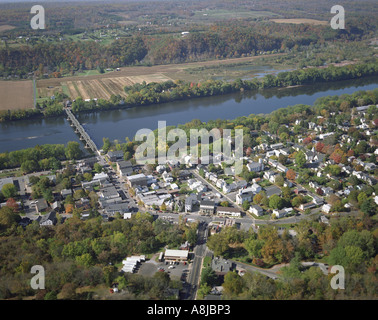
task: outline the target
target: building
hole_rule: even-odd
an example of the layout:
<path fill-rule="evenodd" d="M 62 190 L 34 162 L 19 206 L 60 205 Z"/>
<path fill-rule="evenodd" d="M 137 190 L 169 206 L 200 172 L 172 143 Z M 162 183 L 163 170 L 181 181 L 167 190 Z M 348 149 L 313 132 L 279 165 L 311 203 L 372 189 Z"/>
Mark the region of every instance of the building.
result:
<path fill-rule="evenodd" d="M 236 195 L 236 202 L 239 206 L 240 205 L 245 201 L 251 202 L 253 197 L 253 193 L 252 191 L 242 192 L 245 190 L 241 189 L 240 189 L 238 193 Z"/>
<path fill-rule="evenodd" d="M 36 212 L 40 214 L 42 212 L 48 208 L 48 205 L 46 200 L 41 198 L 41 199 L 36 200 L 36 207 L 35 205 Z"/>
<path fill-rule="evenodd" d="M 281 218 L 285 216 L 289 213 L 293 211 L 293 208 L 284 208 L 280 210 L 275 209 L 272 214 L 276 216 L 276 218 Z"/>
<path fill-rule="evenodd" d="M 202 200 L 200 204 L 200 212 L 204 214 L 214 214 L 215 209 L 215 205 L 214 201 L 204 200 Z"/>
<path fill-rule="evenodd" d="M 326 213 L 330 213 L 331 211 L 331 205 L 329 204 L 324 204 L 322 207 L 322 211 Z"/>
<path fill-rule="evenodd" d="M 143 174 L 138 174 L 130 176 L 129 175 L 126 179 L 129 186 L 132 187 L 137 186 L 135 185 L 147 186 L 147 177 Z"/>
<path fill-rule="evenodd" d="M 108 157 L 111 162 L 115 162 L 115 161 L 123 159 L 124 155 L 123 151 L 119 150 L 120 151 L 109 151 L 107 154 Z"/>
<path fill-rule="evenodd" d="M 57 221 L 56 214 L 56 212 L 55 211 L 51 211 L 51 212 L 41 217 L 41 219 L 39 221 L 40 226 L 48 226 L 55 225 Z"/>
<path fill-rule="evenodd" d="M 262 216 L 264 213 L 263 209 L 260 206 L 256 205 L 251 205 L 248 211 L 257 216 Z"/>
<path fill-rule="evenodd" d="M 125 177 L 130 175 L 133 173 L 133 169 L 132 165 L 130 161 L 120 161 L 116 163 L 117 169 L 118 172 L 121 177 Z"/>
<path fill-rule="evenodd" d="M 223 207 L 219 206 L 221 207 L 217 207 L 216 210 L 217 215 L 223 215 L 235 217 L 239 217 L 241 216 L 241 212 L 240 210 L 236 208 L 227 207 Z"/>
<path fill-rule="evenodd" d="M 229 272 L 233 269 L 233 263 L 225 259 L 216 257 L 212 260 L 211 268 L 212 266 L 212 268 L 218 276 L 223 276 Z"/>
<path fill-rule="evenodd" d="M 260 158 L 258 162 L 251 162 L 246 165 L 248 170 L 251 172 L 259 172 L 264 170 L 264 164 L 262 158 L 261 160 Z"/>
<path fill-rule="evenodd" d="M 178 250 L 166 249 L 165 254 L 165 260 L 168 261 L 187 261 L 188 259 L 189 251 L 187 250 Z"/>
<path fill-rule="evenodd" d="M 185 212 L 192 212 L 193 208 L 194 205 L 198 202 L 197 197 L 198 196 L 194 194 L 190 194 L 185 200 Z"/>

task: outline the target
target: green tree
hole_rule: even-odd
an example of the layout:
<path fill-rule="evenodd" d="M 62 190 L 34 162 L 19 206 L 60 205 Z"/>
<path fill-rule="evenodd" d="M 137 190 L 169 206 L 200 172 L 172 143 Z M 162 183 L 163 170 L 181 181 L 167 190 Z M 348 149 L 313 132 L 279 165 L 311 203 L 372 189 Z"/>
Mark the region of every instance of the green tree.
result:
<path fill-rule="evenodd" d="M 282 209 L 284 205 L 283 199 L 280 196 L 276 195 L 272 195 L 269 199 L 269 207 L 273 209 Z"/>
<path fill-rule="evenodd" d="M 6 199 L 13 198 L 17 196 L 17 190 L 16 186 L 12 183 L 10 183 L 3 185 L 3 188 L 1 190 L 1 191 L 3 195 Z"/>
<path fill-rule="evenodd" d="M 305 154 L 301 151 L 297 153 L 295 157 L 295 161 L 296 165 L 300 168 L 303 168 L 306 163 L 306 161 Z"/>
<path fill-rule="evenodd" d="M 76 160 L 81 158 L 83 153 L 78 142 L 74 141 L 70 141 L 69 143 L 68 141 L 65 151 L 66 158 L 70 160 Z"/>

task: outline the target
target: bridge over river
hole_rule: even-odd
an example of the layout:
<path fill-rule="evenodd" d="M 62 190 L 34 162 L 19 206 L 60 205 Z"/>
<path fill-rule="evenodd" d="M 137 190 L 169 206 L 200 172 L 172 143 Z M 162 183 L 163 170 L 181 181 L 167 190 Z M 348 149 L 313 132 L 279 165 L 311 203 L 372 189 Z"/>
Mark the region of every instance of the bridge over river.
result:
<path fill-rule="evenodd" d="M 70 108 L 64 108 L 67 118 L 71 123 L 70 125 L 75 128 L 75 133 L 79 134 L 80 138 L 80 140 L 82 140 L 86 142 L 85 148 L 89 149 L 93 151 L 93 153 L 100 155 L 100 153 L 96 145 L 93 141 L 80 123 L 72 112 Z"/>

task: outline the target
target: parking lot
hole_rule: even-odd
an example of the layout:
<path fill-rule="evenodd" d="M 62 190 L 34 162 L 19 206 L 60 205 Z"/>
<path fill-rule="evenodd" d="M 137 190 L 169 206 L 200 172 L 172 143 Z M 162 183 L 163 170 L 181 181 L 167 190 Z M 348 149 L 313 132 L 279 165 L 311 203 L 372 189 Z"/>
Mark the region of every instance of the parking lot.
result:
<path fill-rule="evenodd" d="M 151 259 L 141 265 L 137 273 L 146 276 L 153 276 L 157 272 L 167 272 L 172 280 L 180 280 L 182 281 L 186 280 L 189 270 L 188 264 L 184 265 L 184 263 L 179 263 L 177 262 L 173 264 L 169 262 L 156 262 L 155 260 Z"/>

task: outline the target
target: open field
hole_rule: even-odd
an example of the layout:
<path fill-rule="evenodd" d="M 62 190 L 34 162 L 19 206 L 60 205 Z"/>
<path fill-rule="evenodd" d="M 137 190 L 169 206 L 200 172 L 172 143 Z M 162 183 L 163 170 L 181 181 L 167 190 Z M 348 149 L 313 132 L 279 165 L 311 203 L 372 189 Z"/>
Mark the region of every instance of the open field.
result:
<path fill-rule="evenodd" d="M 43 79 L 37 81 L 38 97 L 52 96 L 55 92 L 64 92 L 73 99 L 80 96 L 84 99 L 91 99 L 96 98 L 109 99 L 112 94 L 125 95 L 123 88 L 126 86 L 145 81 L 148 83 L 153 82 L 160 82 L 172 80 L 201 81 L 209 77 L 206 71 L 196 74 L 192 74 L 187 71 L 197 68 L 206 67 L 228 66 L 246 63 L 251 63 L 265 57 L 274 57 L 282 54 L 272 54 L 274 55 L 236 58 L 231 59 L 206 61 L 178 64 L 147 66 L 140 66 L 124 67 L 117 71 L 109 72 L 105 74 L 91 74 L 89 71 L 87 76 L 76 76 L 60 78 Z"/>
<path fill-rule="evenodd" d="M 15 28 L 14 26 L 8 25 L 0 25 L 0 32 L 11 30 Z"/>
<path fill-rule="evenodd" d="M 297 18 L 299 19 L 270 19 L 270 21 L 272 21 L 276 23 L 285 23 L 298 24 L 302 24 L 319 25 L 326 25 L 330 22 L 328 21 L 324 21 L 312 19 L 303 19 Z"/>
<path fill-rule="evenodd" d="M 0 81 L 0 110 L 11 110 L 22 109 L 33 108 L 34 101 L 33 86 L 33 82 L 30 80 L 26 81 Z"/>

